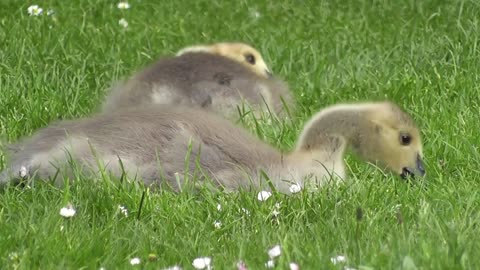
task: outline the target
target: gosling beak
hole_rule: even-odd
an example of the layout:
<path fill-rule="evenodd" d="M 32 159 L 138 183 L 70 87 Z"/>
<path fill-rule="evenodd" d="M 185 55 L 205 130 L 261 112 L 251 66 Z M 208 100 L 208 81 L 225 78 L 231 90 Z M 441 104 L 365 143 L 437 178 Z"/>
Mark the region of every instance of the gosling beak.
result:
<path fill-rule="evenodd" d="M 420 155 L 417 154 L 417 158 L 416 163 L 417 169 L 419 173 L 419 175 L 423 177 L 425 174 L 426 173 L 422 159 L 420 156 Z"/>
<path fill-rule="evenodd" d="M 405 167 L 402 169 L 402 173 L 400 175 L 403 179 L 407 179 L 409 177 L 419 176 L 423 177 L 425 174 L 426 173 L 423 162 L 421 157 L 417 153 L 416 162 L 416 167 L 415 169 L 410 167 Z"/>
<path fill-rule="evenodd" d="M 271 71 L 267 69 L 266 68 L 265 72 L 268 78 L 271 78 L 273 75 Z"/>

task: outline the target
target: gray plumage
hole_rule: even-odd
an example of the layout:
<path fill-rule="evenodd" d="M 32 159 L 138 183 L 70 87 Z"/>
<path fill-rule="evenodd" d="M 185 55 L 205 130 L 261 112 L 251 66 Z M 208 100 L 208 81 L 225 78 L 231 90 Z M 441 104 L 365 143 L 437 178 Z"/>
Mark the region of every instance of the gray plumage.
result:
<path fill-rule="evenodd" d="M 345 179 L 346 175 L 344 160 L 345 149 L 349 148 L 365 160 L 375 163 L 381 168 L 405 177 L 411 175 L 424 175 L 422 143 L 420 133 L 413 120 L 396 105 L 388 102 L 343 104 L 328 107 L 315 114 L 305 125 L 294 150 L 284 154 L 222 117 L 198 108 L 187 108 L 180 106 L 149 106 L 122 111 L 115 114 L 102 114 L 86 119 L 60 122 L 40 130 L 32 136 L 10 147 L 15 150 L 11 155 L 9 167 L 0 174 L 0 183 L 28 177 L 49 178 L 56 175 L 72 177 L 74 171 L 68 164 L 72 159 L 80 173 L 86 176 L 98 177 L 100 167 L 119 178 L 125 173 L 131 178 L 138 177 L 148 185 L 166 183 L 179 191 L 187 179 L 194 178 L 200 182 L 210 178 L 214 185 L 221 186 L 228 190 L 237 190 L 241 187 L 270 189 L 262 176 L 267 175 L 275 188 L 281 192 L 289 193 L 292 183 L 301 186 L 312 184 L 322 184 L 332 179 Z"/>
<path fill-rule="evenodd" d="M 0 181 L 5 183 L 12 178 L 18 178 L 21 168 L 25 167 L 28 176 L 44 179 L 57 175 L 61 178 L 65 176 L 73 177 L 73 172 L 69 167 L 69 158 L 73 159 L 83 175 L 90 176 L 98 176 L 97 159 L 101 161 L 107 171 L 118 177 L 123 174 L 119 159 L 130 177 L 139 177 L 147 184 L 159 184 L 163 179 L 176 190 L 178 190 L 175 173 L 179 173 L 182 180 L 185 174 L 193 174 L 197 167 L 197 159 L 205 175 L 228 189 L 237 189 L 241 186 L 249 186 L 249 180 L 241 175 L 246 172 L 255 178 L 255 164 L 268 164 L 270 160 L 280 161 L 280 154 L 274 148 L 262 143 L 242 129 L 219 116 L 200 110 L 163 106 L 123 111 L 116 114 L 105 114 L 85 119 L 58 122 L 40 130 L 32 136 L 10 147 L 18 150 L 11 157 L 11 166 L 4 171 L 0 177 Z M 191 146 L 190 161 L 188 165 L 189 171 L 185 172 L 185 158 Z M 201 175 L 198 179 L 202 180 L 206 178 Z M 257 187 L 259 182 L 254 180 Z M 269 160 L 265 160 L 266 153 Z"/>
<path fill-rule="evenodd" d="M 237 116 L 237 106 L 242 106 L 242 102 L 245 101 L 252 106 L 254 111 L 259 110 L 266 111 L 265 103 L 272 112 L 281 115 L 283 111 L 282 97 L 289 106 L 294 107 L 293 100 L 287 84 L 280 79 L 275 77 L 265 78 L 258 75 L 237 61 L 222 56 L 204 52 L 191 52 L 174 57 L 163 58 L 136 74 L 130 79 L 119 83 L 112 88 L 108 94 L 103 107 L 103 112 L 115 112 L 129 107 L 153 104 L 174 104 L 199 107 L 213 111 L 228 118 Z"/>

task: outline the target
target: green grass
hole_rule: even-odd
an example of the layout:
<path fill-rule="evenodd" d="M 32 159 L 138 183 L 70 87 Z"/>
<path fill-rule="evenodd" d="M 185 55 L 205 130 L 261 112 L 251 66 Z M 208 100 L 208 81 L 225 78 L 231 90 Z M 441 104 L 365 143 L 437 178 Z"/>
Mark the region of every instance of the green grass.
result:
<path fill-rule="evenodd" d="M 266 250 L 276 244 L 283 246 L 278 269 L 285 269 L 290 261 L 296 262 L 304 269 L 341 269 L 342 265 L 331 265 L 330 258 L 340 254 L 348 256 L 347 265 L 360 269 L 480 269 L 480 155 L 479 151 L 480 97 L 480 4 L 476 1 L 407 0 L 399 1 L 372 0 L 242 1 L 161 1 L 131 0 L 131 10 L 117 10 L 115 1 L 84 0 L 56 1 L 38 1 L 39 6 L 55 9 L 56 16 L 29 17 L 26 12 L 29 2 L 5 0 L 0 3 L 0 124 L 2 141 L 14 141 L 55 120 L 85 116 L 97 110 L 106 89 L 113 81 L 131 73 L 162 55 L 168 55 L 187 45 L 229 40 L 237 40 L 251 43 L 261 51 L 275 73 L 287 80 L 301 106 L 292 123 L 272 126 L 265 123 L 246 125 L 266 140 L 284 149 L 292 148 L 305 118 L 324 106 L 346 101 L 390 99 L 399 104 L 415 117 L 422 129 L 427 175 L 422 184 L 408 185 L 392 175 L 385 175 L 349 156 L 350 181 L 338 187 L 328 186 L 315 194 L 301 194 L 291 197 L 276 195 L 265 202 L 257 201 L 255 193 L 220 194 L 203 191 L 199 194 L 147 191 L 139 214 L 143 187 L 133 184 L 104 181 L 94 185 L 87 181 L 61 188 L 39 183 L 31 188 L 8 187 L 0 192 L 0 263 L 2 269 L 111 269 L 134 268 L 157 269 L 178 264 L 189 270 L 194 257 L 212 256 L 215 269 L 234 269 L 238 260 L 244 260 L 251 269 L 262 269 L 268 258 Z M 61 218 L 58 210 L 69 202 L 77 208 L 77 214 L 71 219 Z M 272 219 L 271 213 L 276 202 L 281 202 L 279 218 Z M 134 257 L 141 257 L 142 264 L 133 268 L 128 261 Z M 118 212 L 119 204 L 129 208 L 128 218 Z M 126 30 L 117 24 L 121 17 L 130 23 Z M 150 253 L 158 254 L 158 261 L 147 261 Z M 223 222 L 220 230 L 213 227 L 215 219 Z M 357 207 L 362 209 L 363 218 L 356 220 Z M 251 216 L 241 214 L 240 208 L 250 209 Z M 223 204 L 222 212 L 215 209 L 218 203 Z"/>

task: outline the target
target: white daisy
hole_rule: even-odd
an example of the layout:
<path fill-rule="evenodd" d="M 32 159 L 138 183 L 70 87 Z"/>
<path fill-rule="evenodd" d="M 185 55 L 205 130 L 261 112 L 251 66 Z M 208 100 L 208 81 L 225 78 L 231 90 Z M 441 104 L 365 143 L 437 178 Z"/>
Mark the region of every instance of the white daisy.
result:
<path fill-rule="evenodd" d="M 27 176 L 28 172 L 27 168 L 25 166 L 21 166 L 20 169 L 19 174 L 21 178 L 25 178 Z"/>
<path fill-rule="evenodd" d="M 290 193 L 294 194 L 300 192 L 302 188 L 301 187 L 299 184 L 292 184 L 289 189 Z"/>
<path fill-rule="evenodd" d="M 130 8 L 130 4 L 127 2 L 120 2 L 117 4 L 117 8 L 120 9 L 128 9 Z"/>
<path fill-rule="evenodd" d="M 268 260 L 266 264 L 264 265 L 268 268 L 274 268 L 275 266 L 275 264 L 273 260 Z"/>
<path fill-rule="evenodd" d="M 119 205 L 118 207 L 121 213 L 126 217 L 128 217 L 128 210 L 125 206 Z"/>
<path fill-rule="evenodd" d="M 183 269 L 179 266 L 175 265 L 175 266 L 165 268 L 162 270 L 181 270 Z"/>
<path fill-rule="evenodd" d="M 346 257 L 342 255 L 337 255 L 339 256 L 333 257 L 331 258 L 331 262 L 334 264 L 342 263 L 346 261 Z"/>
<path fill-rule="evenodd" d="M 27 8 L 28 15 L 29 14 L 31 16 L 38 16 L 42 14 L 43 13 L 43 9 L 37 5 L 32 5 Z"/>
<path fill-rule="evenodd" d="M 214 221 L 214 223 L 213 224 L 216 229 L 220 229 L 222 225 L 223 224 L 219 221 Z"/>
<path fill-rule="evenodd" d="M 276 216 L 280 215 L 280 203 L 278 202 L 274 204 L 274 208 L 272 212 L 272 214 L 274 217 L 278 217 Z"/>
<path fill-rule="evenodd" d="M 257 198 L 260 201 L 265 201 L 270 197 L 272 196 L 272 193 L 268 191 L 262 191 L 258 193 Z"/>
<path fill-rule="evenodd" d="M 130 264 L 133 265 L 139 265 L 141 262 L 140 258 L 136 257 L 134 259 L 133 257 L 130 261 Z"/>
<path fill-rule="evenodd" d="M 241 210 L 245 215 L 250 216 L 250 211 L 248 209 L 242 208 L 241 209 Z"/>
<path fill-rule="evenodd" d="M 199 257 L 201 258 L 196 258 L 192 263 L 193 267 L 196 269 L 211 269 L 211 265 L 210 267 L 211 262 L 211 258 L 209 257 Z"/>
<path fill-rule="evenodd" d="M 280 245 L 277 245 L 273 247 L 268 251 L 268 256 L 272 259 L 281 255 L 281 249 Z"/>
<path fill-rule="evenodd" d="M 300 269 L 298 264 L 297 264 L 293 262 L 289 264 L 290 270 L 299 270 Z"/>
<path fill-rule="evenodd" d="M 127 28 L 129 24 L 128 23 L 124 18 L 123 18 L 119 20 L 119 25 L 125 28 Z"/>
<path fill-rule="evenodd" d="M 71 204 L 68 204 L 67 206 L 60 209 L 60 215 L 66 218 L 68 218 L 73 217 L 76 213 L 76 211 Z"/>
<path fill-rule="evenodd" d="M 244 263 L 246 262 L 240 261 L 235 265 L 237 266 L 237 270 L 248 270 L 247 265 Z"/>

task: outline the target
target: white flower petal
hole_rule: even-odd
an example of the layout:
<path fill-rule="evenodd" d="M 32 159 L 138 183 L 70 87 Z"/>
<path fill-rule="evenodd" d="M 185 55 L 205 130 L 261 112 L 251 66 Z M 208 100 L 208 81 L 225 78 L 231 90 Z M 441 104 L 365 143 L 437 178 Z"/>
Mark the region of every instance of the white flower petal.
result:
<path fill-rule="evenodd" d="M 131 266 L 132 265 L 136 265 L 140 264 L 141 261 L 140 258 L 136 257 L 134 259 L 133 257 L 130 261 Z"/>
<path fill-rule="evenodd" d="M 193 267 L 196 269 L 204 269 L 210 266 L 211 260 L 211 258 L 209 257 L 199 257 L 201 258 L 196 258 L 192 263 Z"/>
<path fill-rule="evenodd" d="M 299 270 L 300 269 L 298 264 L 297 264 L 293 262 L 289 264 L 290 270 Z"/>
<path fill-rule="evenodd" d="M 183 269 L 179 266 L 175 265 L 175 266 L 165 268 L 162 270 L 181 270 Z"/>
<path fill-rule="evenodd" d="M 128 210 L 125 206 L 119 205 L 118 207 L 120 211 L 120 213 L 121 213 L 126 217 L 128 217 Z"/>
<path fill-rule="evenodd" d="M 245 215 L 250 216 L 250 211 L 248 209 L 242 208 L 241 207 L 241 211 L 245 213 L 243 214 L 247 214 Z"/>
<path fill-rule="evenodd" d="M 120 9 L 128 9 L 130 8 L 130 4 L 127 2 L 120 2 L 117 4 L 117 8 Z"/>
<path fill-rule="evenodd" d="M 219 221 L 214 221 L 214 223 L 213 224 L 216 229 L 220 229 L 222 225 L 223 224 Z"/>
<path fill-rule="evenodd" d="M 300 192 L 302 188 L 299 184 L 292 184 L 289 189 L 290 193 L 294 194 Z"/>
<path fill-rule="evenodd" d="M 60 209 L 60 215 L 66 218 L 69 218 L 74 216 L 76 212 L 76 210 L 71 205 L 67 205 L 67 206 Z"/>
<path fill-rule="evenodd" d="M 271 192 L 267 191 L 262 191 L 258 193 L 257 198 L 260 201 L 266 201 L 272 194 Z"/>
<path fill-rule="evenodd" d="M 43 9 L 37 5 L 32 5 L 27 8 L 28 15 L 29 14 L 31 16 L 38 16 L 42 14 L 43 13 Z"/>
<path fill-rule="evenodd" d="M 274 268 L 275 266 L 275 264 L 273 260 L 270 260 L 264 265 L 268 268 Z"/>
<path fill-rule="evenodd" d="M 217 204 L 217 209 L 218 211 L 222 211 L 222 207 L 221 204 Z"/>
<path fill-rule="evenodd" d="M 128 23 L 124 18 L 123 18 L 119 20 L 119 25 L 125 28 L 127 28 L 129 24 Z"/>
<path fill-rule="evenodd" d="M 19 173 L 19 174 L 21 178 L 25 178 L 27 175 L 28 171 L 26 167 L 25 166 L 21 166 Z"/>
<path fill-rule="evenodd" d="M 281 255 L 281 249 L 280 245 L 277 245 L 275 246 L 268 251 L 268 256 L 272 259 Z"/>
<path fill-rule="evenodd" d="M 240 261 L 235 265 L 237 266 L 237 270 L 248 270 L 247 265 L 244 263 L 246 262 Z"/>
<path fill-rule="evenodd" d="M 346 261 L 346 257 L 342 255 L 337 255 L 339 256 L 333 257 L 331 258 L 331 262 L 334 264 L 342 263 Z"/>

